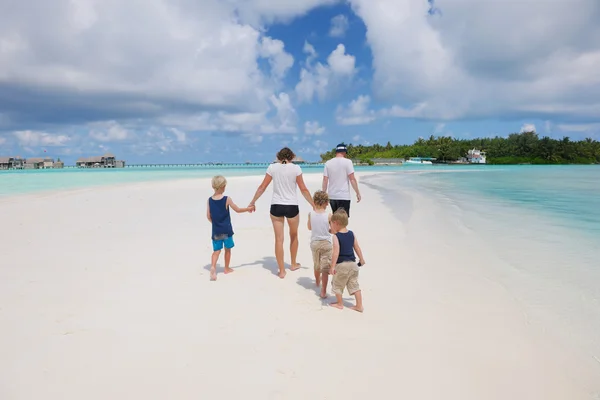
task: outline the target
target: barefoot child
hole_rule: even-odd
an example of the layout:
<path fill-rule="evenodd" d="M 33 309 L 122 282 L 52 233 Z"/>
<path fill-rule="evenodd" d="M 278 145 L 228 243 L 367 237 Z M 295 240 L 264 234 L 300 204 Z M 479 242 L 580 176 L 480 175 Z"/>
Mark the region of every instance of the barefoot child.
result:
<path fill-rule="evenodd" d="M 207 204 L 207 218 L 212 224 L 212 233 L 211 235 L 213 247 L 213 251 L 211 263 L 210 276 L 210 280 L 216 280 L 216 264 L 221 252 L 221 248 L 225 247 L 225 275 L 234 271 L 230 268 L 231 250 L 234 246 L 233 235 L 234 234 L 230 217 L 230 207 L 238 213 L 249 212 L 253 212 L 255 207 L 240 208 L 234 203 L 230 197 L 223 195 L 227 182 L 225 178 L 219 175 L 212 178 L 212 186 L 214 190 L 214 195 L 209 198 Z"/>
<path fill-rule="evenodd" d="M 362 296 L 358 281 L 359 267 L 365 264 L 362 252 L 358 242 L 353 232 L 347 229 L 348 221 L 348 216 L 345 210 L 339 208 L 333 215 L 331 219 L 331 227 L 333 235 L 333 252 L 330 272 L 333 276 L 332 284 L 333 290 L 336 296 L 336 301 L 330 305 L 337 308 L 343 309 L 342 295 L 345 287 L 348 292 L 356 297 L 356 306 L 350 308 L 363 313 Z M 354 250 L 359 255 L 359 263 L 357 266 Z"/>
<path fill-rule="evenodd" d="M 308 214 L 308 228 L 311 232 L 311 248 L 313 256 L 314 270 L 316 285 L 318 288 L 322 283 L 320 297 L 324 299 L 328 296 L 326 292 L 328 282 L 329 268 L 331 264 L 332 252 L 332 241 L 330 231 L 330 222 L 331 214 L 327 213 L 326 209 L 329 204 L 329 198 L 327 193 L 323 191 L 316 191 L 313 197 L 313 201 L 316 209 Z"/>

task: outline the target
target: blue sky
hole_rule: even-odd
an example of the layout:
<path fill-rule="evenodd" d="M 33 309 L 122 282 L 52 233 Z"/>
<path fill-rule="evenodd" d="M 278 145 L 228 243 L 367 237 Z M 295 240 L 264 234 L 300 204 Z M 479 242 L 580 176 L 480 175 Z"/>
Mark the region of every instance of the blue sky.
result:
<path fill-rule="evenodd" d="M 14 4 L 0 15 L 0 155 L 51 156 L 73 163 L 77 158 L 111 152 L 130 163 L 269 161 L 280 147 L 287 145 L 306 160 L 319 160 L 319 154 L 340 143 L 411 143 L 420 136 L 447 135 L 462 138 L 501 135 L 532 129 L 550 137 L 600 138 L 600 28 L 600 3 L 593 0 L 554 0 L 541 7 L 538 0 L 516 2 L 461 0 L 277 0 L 155 0 L 119 2 L 25 0 Z"/>

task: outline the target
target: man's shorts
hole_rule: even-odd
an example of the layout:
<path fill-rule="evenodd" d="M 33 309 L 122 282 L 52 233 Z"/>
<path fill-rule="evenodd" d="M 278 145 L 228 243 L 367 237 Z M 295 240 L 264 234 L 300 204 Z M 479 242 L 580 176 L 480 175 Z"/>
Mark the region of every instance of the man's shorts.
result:
<path fill-rule="evenodd" d="M 357 262 L 347 261 L 336 265 L 335 268 L 336 271 L 332 281 L 333 292 L 336 294 L 342 295 L 345 287 L 351 295 L 360 290 L 358 281 L 359 269 Z"/>
<path fill-rule="evenodd" d="M 311 248 L 313 257 L 314 269 L 319 272 L 329 273 L 332 257 L 332 243 L 327 240 L 322 240 L 311 242 Z"/>
<path fill-rule="evenodd" d="M 330 200 L 330 204 L 333 214 L 338 208 L 342 208 L 347 212 L 349 218 L 350 216 L 350 205 L 351 201 L 349 200 Z"/>
<path fill-rule="evenodd" d="M 230 249 L 234 247 L 234 241 L 232 236 L 224 235 L 218 235 L 215 240 L 214 238 L 212 241 L 213 247 L 213 251 L 218 251 L 225 247 L 226 249 Z"/>

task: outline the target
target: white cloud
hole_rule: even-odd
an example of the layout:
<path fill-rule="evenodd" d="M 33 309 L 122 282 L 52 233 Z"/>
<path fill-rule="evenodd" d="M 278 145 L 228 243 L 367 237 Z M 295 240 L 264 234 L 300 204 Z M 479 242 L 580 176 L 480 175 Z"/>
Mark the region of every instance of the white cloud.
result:
<path fill-rule="evenodd" d="M 324 133 L 325 131 L 325 127 L 321 126 L 319 122 L 317 121 L 306 121 L 304 125 L 304 128 L 305 134 L 310 135 L 320 135 Z"/>
<path fill-rule="evenodd" d="M 288 70 L 293 66 L 294 58 L 284 50 L 284 43 L 279 40 L 275 40 L 268 37 L 263 37 L 261 41 L 260 52 L 261 56 L 268 59 L 271 66 L 271 70 L 274 77 L 279 80 L 285 77 Z"/>
<path fill-rule="evenodd" d="M 293 57 L 286 52 L 282 41 L 268 37 L 264 32 L 264 21 L 284 21 L 323 4 L 331 4 L 332 0 L 305 0 L 269 2 L 262 0 L 207 1 L 151 0 L 141 2 L 53 0 L 51 14 L 40 0 L 25 0 L 14 4 L 10 13 L 0 13 L 0 86 L 9 85 L 16 96 L 32 87 L 36 87 L 36 107 L 24 107 L 15 95 L 7 116 L 30 122 L 48 122 L 48 114 L 55 120 L 55 109 L 72 109 L 72 117 L 89 116 L 87 122 L 113 119 L 117 115 L 136 118 L 161 116 L 191 110 L 195 113 L 200 111 L 219 110 L 231 113 L 265 113 L 271 105 L 271 95 L 280 91 L 281 81 L 293 64 Z M 266 60 L 267 71 L 260 71 L 261 59 Z M 21 106 L 19 112 L 13 112 L 17 104 Z"/>
<path fill-rule="evenodd" d="M 354 141 L 352 142 L 359 142 L 361 138 L 360 135 L 357 135 L 353 136 L 352 140 Z"/>
<path fill-rule="evenodd" d="M 521 133 L 528 132 L 536 132 L 536 128 L 534 124 L 526 123 L 524 124 L 523 124 L 520 131 Z"/>
<path fill-rule="evenodd" d="M 348 18 L 343 14 L 339 14 L 331 19 L 331 25 L 329 35 L 333 37 L 343 37 L 348 29 L 349 25 Z"/>
<path fill-rule="evenodd" d="M 375 111 L 368 109 L 371 101 L 370 96 L 366 95 L 361 95 L 356 99 L 351 101 L 347 107 L 338 106 L 336 113 L 336 119 L 339 125 L 362 125 L 370 123 L 376 119 L 376 115 Z"/>
<path fill-rule="evenodd" d="M 313 45 L 312 46 L 309 42 L 305 41 L 303 48 L 303 52 L 307 54 L 308 54 L 307 63 L 309 63 L 308 60 L 312 60 L 312 59 L 317 57 L 318 54 L 317 53 Z"/>
<path fill-rule="evenodd" d="M 439 135 L 443 133 L 446 126 L 446 124 L 444 123 L 437 123 L 434 129 L 434 135 Z"/>
<path fill-rule="evenodd" d="M 346 53 L 345 45 L 339 43 L 335 50 L 328 56 L 326 64 L 318 63 L 314 66 L 307 63 L 307 67 L 302 69 L 300 75 L 300 80 L 295 88 L 297 97 L 300 102 L 311 102 L 314 96 L 322 101 L 332 92 L 334 92 L 343 85 L 347 85 L 351 80 L 356 72 L 355 65 L 355 57 Z M 309 51 L 309 57 L 313 55 Z"/>
<path fill-rule="evenodd" d="M 37 131 L 26 130 L 24 131 L 17 131 L 13 133 L 14 136 L 17 140 L 20 146 L 25 147 L 53 147 L 66 146 L 71 139 L 69 136 L 62 134 L 55 134 Z"/>
<path fill-rule="evenodd" d="M 89 135 L 91 138 L 100 142 L 117 142 L 129 140 L 134 138 L 136 136 L 134 134 L 126 129 L 115 121 L 105 121 L 91 124 L 91 128 Z"/>
<path fill-rule="evenodd" d="M 562 116 L 600 118 L 600 75 L 597 71 L 600 59 L 600 8 L 596 0 L 560 0 L 541 3 L 533 1 L 513 2 L 465 0 L 436 0 L 434 5 L 441 10 L 441 15 L 430 15 L 428 1 L 406 0 L 350 0 L 353 9 L 367 26 L 367 40 L 373 53 L 374 83 L 374 95 L 378 100 L 393 103 L 407 110 L 423 103 L 423 108 L 417 117 L 442 120 L 503 115 Z"/>
<path fill-rule="evenodd" d="M 159 120 L 162 125 L 173 127 L 187 131 L 215 131 L 268 134 L 279 133 L 297 133 L 297 113 L 291 102 L 290 96 L 286 92 L 282 92 L 277 95 L 271 95 L 269 100 L 270 106 L 269 110 L 255 113 L 249 112 L 236 113 L 224 112 L 210 113 L 212 112 L 203 112 L 192 115 L 183 115 L 175 114 L 164 116 Z M 269 113 L 274 114 L 270 117 Z"/>
<path fill-rule="evenodd" d="M 1 145 L 5 144 L 7 140 L 5 139 L 7 138 L 0 137 L 0 145 Z"/>

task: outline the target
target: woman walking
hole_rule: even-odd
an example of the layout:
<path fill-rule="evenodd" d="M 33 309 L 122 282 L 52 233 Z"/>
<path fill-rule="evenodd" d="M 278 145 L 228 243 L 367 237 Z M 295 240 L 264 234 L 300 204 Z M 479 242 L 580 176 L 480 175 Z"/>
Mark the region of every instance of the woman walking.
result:
<path fill-rule="evenodd" d="M 291 149 L 285 147 L 276 154 L 278 162 L 270 165 L 267 170 L 263 181 L 259 186 L 249 206 L 254 207 L 256 201 L 260 198 L 272 181 L 273 185 L 273 194 L 271 202 L 270 214 L 275 236 L 275 253 L 279 271 L 279 277 L 283 279 L 286 274 L 283 261 L 284 255 L 283 243 L 284 239 L 284 221 L 287 220 L 289 229 L 291 261 L 290 271 L 296 271 L 300 266 L 297 262 L 299 214 L 297 188 L 299 188 L 305 199 L 314 207 L 313 200 L 304 182 L 301 168 L 292 162 L 295 156 Z"/>

